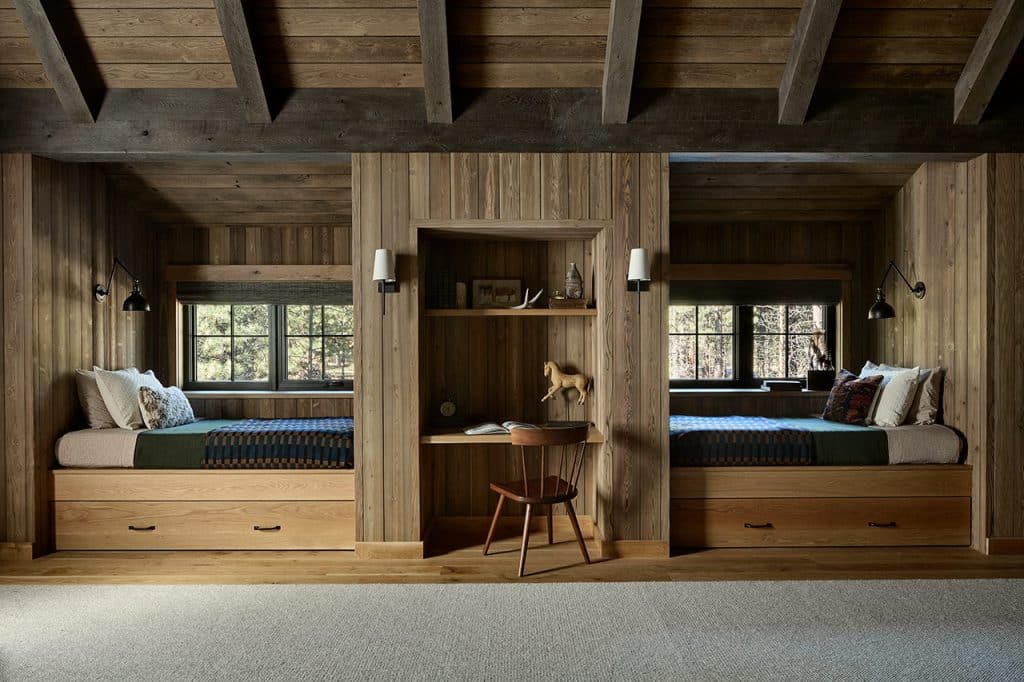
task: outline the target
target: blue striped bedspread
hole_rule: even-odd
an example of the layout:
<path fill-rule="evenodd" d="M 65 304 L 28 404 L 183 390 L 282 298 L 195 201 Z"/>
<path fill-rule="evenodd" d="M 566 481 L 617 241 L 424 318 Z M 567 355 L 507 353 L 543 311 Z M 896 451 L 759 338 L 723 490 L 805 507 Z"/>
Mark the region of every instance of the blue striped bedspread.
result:
<path fill-rule="evenodd" d="M 219 469 L 352 469 L 354 464 L 354 423 L 351 417 L 333 417 L 329 418 L 268 419 L 248 419 L 212 430 L 207 434 L 204 468 Z"/>
<path fill-rule="evenodd" d="M 815 463 L 815 443 L 812 431 L 764 417 L 748 416 L 707 417 L 703 416 L 671 415 L 670 421 L 671 466 L 746 466 L 769 465 L 809 465 Z"/>

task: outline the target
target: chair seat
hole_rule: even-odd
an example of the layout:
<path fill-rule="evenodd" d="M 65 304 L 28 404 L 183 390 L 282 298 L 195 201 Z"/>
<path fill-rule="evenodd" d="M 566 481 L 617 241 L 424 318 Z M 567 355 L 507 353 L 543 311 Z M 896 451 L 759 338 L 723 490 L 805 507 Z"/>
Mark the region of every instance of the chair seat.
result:
<path fill-rule="evenodd" d="M 557 504 L 574 499 L 577 495 L 578 490 L 559 476 L 547 476 L 547 477 L 528 480 L 525 485 L 522 479 L 514 481 L 498 483 L 493 481 L 490 485 L 490 489 L 517 502 L 532 504 Z"/>

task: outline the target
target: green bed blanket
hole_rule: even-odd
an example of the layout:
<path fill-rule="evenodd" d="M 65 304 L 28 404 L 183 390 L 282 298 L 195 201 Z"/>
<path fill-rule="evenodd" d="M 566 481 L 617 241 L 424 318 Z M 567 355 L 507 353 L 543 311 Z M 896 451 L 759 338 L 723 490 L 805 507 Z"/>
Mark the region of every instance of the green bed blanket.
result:
<path fill-rule="evenodd" d="M 240 420 L 201 420 L 190 424 L 174 427 L 144 431 L 139 434 L 135 447 L 134 466 L 138 469 L 203 469 L 206 452 L 207 435 L 210 431 L 237 423 Z"/>
<path fill-rule="evenodd" d="M 889 464 L 887 435 L 880 429 L 834 422 L 816 418 L 779 418 L 774 420 L 781 424 L 811 432 L 815 445 L 816 460 L 814 465 L 823 466 L 884 465 Z"/>

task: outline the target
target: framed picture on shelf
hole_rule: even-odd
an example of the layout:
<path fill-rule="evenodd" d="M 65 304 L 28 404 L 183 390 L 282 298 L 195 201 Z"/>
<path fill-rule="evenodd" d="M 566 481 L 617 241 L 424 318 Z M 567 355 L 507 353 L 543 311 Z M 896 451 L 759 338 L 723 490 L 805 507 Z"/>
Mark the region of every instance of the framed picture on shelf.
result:
<path fill-rule="evenodd" d="M 517 279 L 476 279 L 472 281 L 471 296 L 471 303 L 473 309 L 496 308 L 514 306 L 522 302 L 522 281 Z"/>

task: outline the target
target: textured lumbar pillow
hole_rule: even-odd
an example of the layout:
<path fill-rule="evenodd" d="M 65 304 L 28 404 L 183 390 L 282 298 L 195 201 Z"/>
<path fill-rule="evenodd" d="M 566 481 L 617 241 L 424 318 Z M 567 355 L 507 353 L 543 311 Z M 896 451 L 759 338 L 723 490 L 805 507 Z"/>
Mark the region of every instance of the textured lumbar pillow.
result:
<path fill-rule="evenodd" d="M 822 415 L 824 420 L 857 425 L 864 425 L 882 380 L 882 375 L 877 375 L 865 378 L 861 378 L 843 369 L 835 382 Z"/>
<path fill-rule="evenodd" d="M 163 388 L 152 372 L 141 373 L 124 370 L 118 371 L 108 371 L 94 366 L 98 388 L 105 404 L 113 419 L 119 427 L 132 430 L 144 428 L 144 424 L 139 406 L 139 389 L 143 386 L 154 388 Z"/>
<path fill-rule="evenodd" d="M 188 399 L 180 389 L 174 386 L 158 389 L 142 386 L 139 390 L 138 401 L 143 420 L 147 428 L 152 429 L 167 428 L 192 423 L 196 421 L 193 410 Z"/>
<path fill-rule="evenodd" d="M 78 369 L 76 373 L 77 392 L 82 408 L 86 415 L 90 428 L 94 429 L 117 428 L 117 425 L 106 406 L 98 387 L 94 371 Z M 123 371 L 138 373 L 136 369 L 131 368 Z"/>
<path fill-rule="evenodd" d="M 889 427 L 899 426 L 905 420 L 918 389 L 920 369 L 915 367 L 907 370 L 895 372 L 888 377 L 888 381 L 884 381 L 880 389 L 871 418 L 872 422 L 878 426 Z"/>

